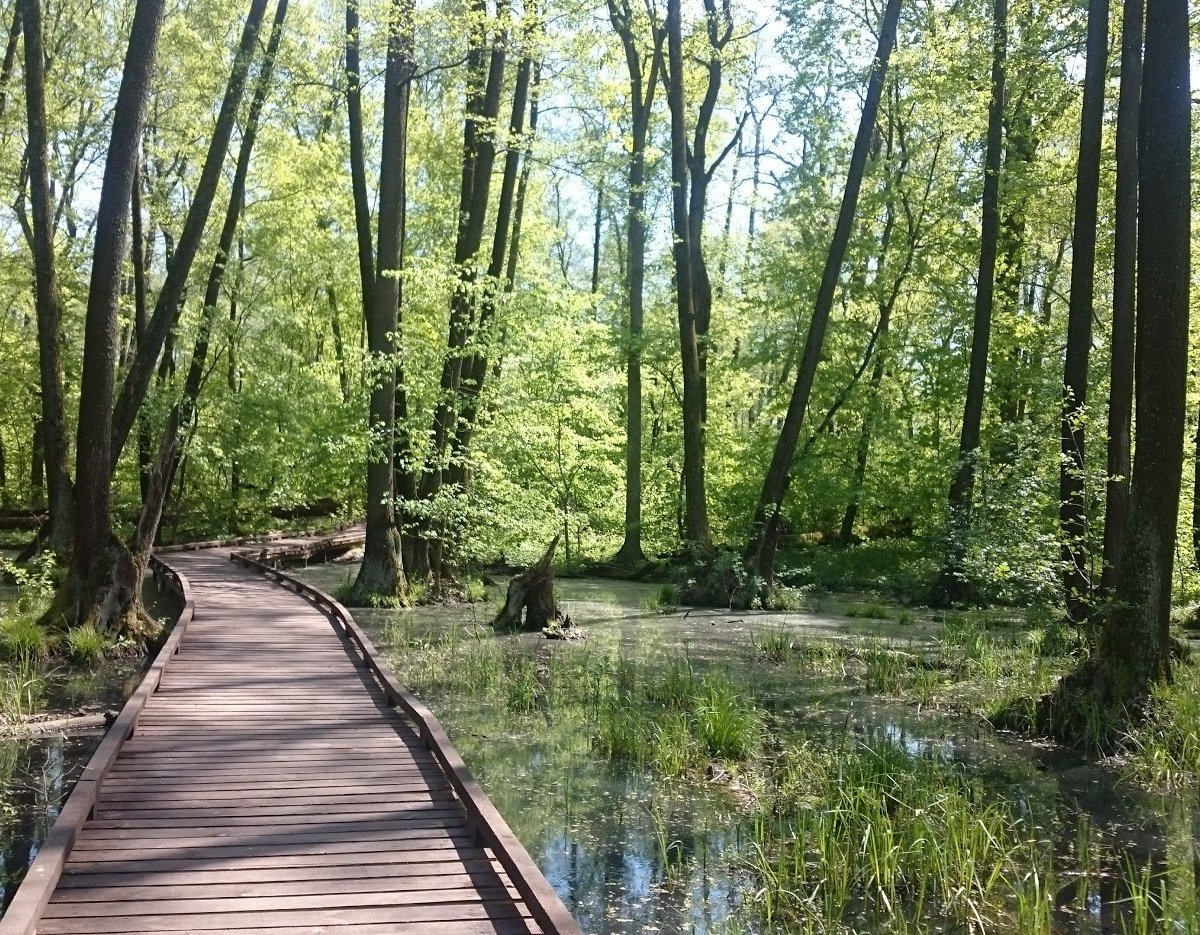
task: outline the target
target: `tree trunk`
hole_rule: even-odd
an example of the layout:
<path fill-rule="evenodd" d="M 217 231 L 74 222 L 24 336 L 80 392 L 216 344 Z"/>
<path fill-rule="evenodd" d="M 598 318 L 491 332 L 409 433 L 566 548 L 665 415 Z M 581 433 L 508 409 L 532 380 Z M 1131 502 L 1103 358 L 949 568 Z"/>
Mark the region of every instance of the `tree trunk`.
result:
<path fill-rule="evenodd" d="M 1062 543 L 1064 600 L 1071 620 L 1081 621 L 1089 615 L 1091 581 L 1088 568 L 1088 521 L 1085 488 L 1085 425 L 1089 355 L 1091 350 L 1097 225 L 1097 212 L 1106 74 L 1109 15 L 1109 0 L 1089 0 L 1086 67 L 1084 84 L 1073 233 L 1070 298 L 1063 386 L 1060 485 L 1060 520 Z"/>
<path fill-rule="evenodd" d="M 247 179 L 260 116 L 269 91 L 274 63 L 281 39 L 289 0 L 279 0 L 264 58 L 257 77 L 242 135 L 229 199 L 214 258 L 207 280 L 198 332 L 181 396 L 167 416 L 147 494 L 144 498 L 134 545 L 135 554 L 140 562 L 146 562 L 155 542 L 166 496 L 178 468 L 186 443 L 186 438 L 193 428 L 204 377 L 212 331 L 215 326 L 221 287 L 244 204 Z"/>
<path fill-rule="evenodd" d="M 13 14 L 8 33 L 3 62 L 0 66 L 0 119 L 5 114 L 8 98 L 8 88 L 15 63 L 18 47 L 22 32 L 22 1 L 14 4 Z"/>
<path fill-rule="evenodd" d="M 403 233 L 408 112 L 414 68 L 414 0 L 393 0 L 389 8 L 387 61 L 386 65 L 375 281 L 369 294 L 363 294 L 372 385 L 368 414 L 370 439 L 367 469 L 367 529 L 363 560 L 349 598 L 360 605 L 381 598 L 402 599 L 407 591 L 394 506 L 393 462 L 396 377 L 395 361 Z M 357 88 L 357 30 L 349 31 L 351 2 L 347 7 L 347 50 L 353 45 L 355 72 L 349 76 L 352 86 Z M 369 228 L 364 239 L 360 230 L 360 244 L 371 237 Z"/>
<path fill-rule="evenodd" d="M 653 37 L 648 74 L 643 81 L 644 58 L 635 41 L 632 25 L 632 13 L 628 0 L 608 0 L 609 17 L 624 49 L 629 78 L 632 141 L 628 173 L 628 200 L 626 226 L 628 262 L 627 300 L 628 306 L 626 421 L 626 460 L 625 538 L 614 560 L 618 565 L 633 566 L 645 561 L 641 540 L 642 458 L 642 384 L 641 363 L 644 322 L 644 294 L 647 227 L 645 213 L 646 151 L 650 120 L 662 57 L 663 31 L 651 22 Z"/>
<path fill-rule="evenodd" d="M 201 174 L 179 238 L 145 333 L 119 394 L 112 419 L 111 467 L 115 467 L 147 392 L 155 364 L 178 320 L 190 271 L 200 246 L 207 221 L 221 177 L 222 170 L 265 11 L 266 0 L 251 0 L 238 51 L 234 60 Z"/>
<path fill-rule="evenodd" d="M 901 0 L 888 0 L 849 166 L 843 197 L 808 331 L 804 352 L 785 418 L 755 511 L 745 557 L 747 565 L 763 582 L 771 583 L 779 529 L 781 507 L 791 479 L 790 471 L 821 354 L 824 337 L 853 226 L 890 54 L 895 45 Z"/>
<path fill-rule="evenodd" d="M 1141 92 L 1144 0 L 1124 0 L 1121 69 L 1116 138 L 1116 180 L 1111 368 L 1109 393 L 1106 500 L 1101 589 L 1108 596 L 1116 586 L 1129 503 L 1129 485 L 1131 469 L 1131 422 L 1134 384 L 1135 296 L 1137 242 L 1138 160 L 1139 113 Z"/>
<path fill-rule="evenodd" d="M 947 549 L 946 561 L 931 599 L 936 603 L 957 603 L 969 599 L 972 589 L 966 579 L 966 553 L 971 521 L 971 509 L 975 478 L 975 462 L 978 457 L 992 318 L 1000 214 L 999 191 L 1002 145 L 1007 39 L 1007 0 L 994 0 L 993 49 L 989 111 L 982 206 L 981 243 L 968 381 L 955 475 L 949 489 Z"/>
<path fill-rule="evenodd" d="M 526 51 L 518 65 L 509 128 L 509 142 L 504 164 L 489 265 L 476 328 L 476 349 L 466 356 L 460 387 L 461 409 L 455 434 L 448 476 L 452 483 L 466 486 L 469 474 L 467 463 L 478 413 L 478 405 L 488 369 L 485 347 L 490 337 L 489 331 L 495 319 L 497 290 L 511 290 L 512 283 L 504 279 L 506 254 L 514 215 L 514 204 L 522 151 L 518 143 L 523 133 L 533 65 L 529 47 L 533 40 L 532 33 L 526 38 Z"/>
<path fill-rule="evenodd" d="M 684 77 L 680 0 L 668 0 L 666 19 L 668 54 L 668 103 L 671 115 L 672 208 L 674 235 L 673 249 L 678 320 L 683 378 L 683 462 L 685 513 L 685 539 L 702 555 L 712 551 L 705 490 L 704 391 L 700 359 L 697 312 L 694 296 L 695 272 L 693 266 L 695 254 L 690 241 L 688 198 L 688 164 L 685 120 Z"/>
<path fill-rule="evenodd" d="M 61 359 L 61 315 L 57 277 L 48 155 L 48 138 L 46 122 L 45 79 L 40 0 L 21 0 L 20 6 L 25 38 L 25 76 L 28 129 L 27 157 L 31 204 L 41 403 L 41 426 L 48 493 L 49 517 L 45 542 L 50 551 L 62 561 L 69 553 L 72 519 L 72 490 L 67 464 L 68 454 Z"/>
<path fill-rule="evenodd" d="M 87 304 L 76 453 L 77 489 L 72 563 L 68 577 L 48 615 L 52 623 L 92 623 L 103 632 L 136 631 L 141 620 L 140 591 L 142 569 L 136 567 L 128 550 L 115 539 L 112 528 L 111 485 L 114 445 L 112 403 L 120 290 L 133 183 L 136 172 L 138 147 L 163 14 L 163 0 L 138 0 L 134 13 L 100 193 Z"/>
<path fill-rule="evenodd" d="M 1128 724 L 1144 716 L 1154 682 L 1169 680 L 1172 642 L 1169 632 L 1172 577 L 1182 470 L 1186 399 L 1190 270 L 1191 120 L 1188 8 L 1186 0 L 1147 0 L 1144 67 L 1138 122 L 1138 215 L 1155 221 L 1137 226 L 1136 409 L 1137 437 L 1130 490 L 1130 502 L 1116 581 L 1116 591 L 1092 657 L 1067 678 L 1039 706 L 1039 722 L 1064 737 L 1094 741 L 1127 736 Z M 1106 736 L 1096 737 L 1096 710 Z"/>

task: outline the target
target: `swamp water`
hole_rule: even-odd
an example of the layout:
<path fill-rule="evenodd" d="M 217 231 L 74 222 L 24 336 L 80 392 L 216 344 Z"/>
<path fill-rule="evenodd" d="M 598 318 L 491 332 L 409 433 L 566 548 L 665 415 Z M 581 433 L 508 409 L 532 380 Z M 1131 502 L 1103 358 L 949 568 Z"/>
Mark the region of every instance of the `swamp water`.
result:
<path fill-rule="evenodd" d="M 15 728 L 0 714 L 0 823 L 0 916 L 7 907 L 86 763 L 105 734 L 102 728 L 64 732 L 28 733 Z M 88 671 L 73 670 L 64 663 L 51 662 L 30 667 L 0 661 L 0 678 L 16 678 L 30 698 L 25 707 L 62 715 L 118 709 L 139 684 L 148 660 L 141 658 L 113 658 Z M 171 618 L 178 612 L 173 599 L 149 583 L 144 598 L 152 615 Z M 19 597 L 15 588 L 0 586 L 0 614 Z"/>
<path fill-rule="evenodd" d="M 355 612 L 400 676 L 433 709 L 497 806 L 587 933 L 702 933 L 822 931 L 1069 932 L 1200 932 L 1197 900 L 1198 803 L 1193 792 L 1156 796 L 1122 779 L 1119 767 L 1091 764 L 1058 749 L 997 734 L 972 717 L 871 691 L 869 646 L 883 645 L 918 654 L 936 645 L 937 624 L 910 616 L 903 623 L 844 616 L 836 605 L 814 613 L 647 610 L 658 590 L 652 585 L 568 579 L 557 582 L 559 602 L 588 636 L 585 643 L 559 643 L 533 637 L 480 635 L 496 603 Z M 670 673 L 681 665 L 728 680 L 766 712 L 771 748 L 816 743 L 840 749 L 883 743 L 919 763 L 930 762 L 962 776 L 1018 820 L 1029 859 L 1013 876 L 1005 920 L 982 925 L 926 905 L 916 925 L 910 904 L 891 914 L 863 907 L 835 921 L 821 914 L 818 899 L 804 918 L 764 921 L 764 863 L 752 861 L 764 818 L 750 777 L 718 769 L 704 778 L 672 779 L 645 765 L 608 759 L 597 752 L 597 722 L 554 694 L 564 686 L 586 694 L 589 676 L 623 678 L 622 659 Z M 763 633 L 856 645 L 868 671 L 773 664 L 763 657 Z M 345 566 L 312 566 L 301 575 L 331 592 L 354 572 Z M 571 667 L 587 670 L 560 680 L 558 673 Z M 494 669 L 505 670 L 497 689 Z"/>

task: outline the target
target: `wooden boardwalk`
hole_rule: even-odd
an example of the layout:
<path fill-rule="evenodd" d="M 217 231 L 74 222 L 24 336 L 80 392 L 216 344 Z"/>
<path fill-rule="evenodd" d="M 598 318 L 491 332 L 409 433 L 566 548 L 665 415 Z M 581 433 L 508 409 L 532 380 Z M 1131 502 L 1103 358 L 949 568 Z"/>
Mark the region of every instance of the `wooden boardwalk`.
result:
<path fill-rule="evenodd" d="M 395 684 L 362 634 L 336 602 L 278 574 L 308 599 L 232 562 L 227 548 L 168 555 L 168 560 L 190 587 L 194 613 L 175 655 L 163 661 L 155 689 L 145 694 L 133 734 L 86 780 L 95 782 L 90 809 L 68 803 L 59 822 L 77 820 L 70 840 L 52 837 L 0 926 L 0 933 L 232 932 L 277 935 L 332 932 L 375 933 L 579 932 L 578 927 L 469 774 L 432 716 Z"/>

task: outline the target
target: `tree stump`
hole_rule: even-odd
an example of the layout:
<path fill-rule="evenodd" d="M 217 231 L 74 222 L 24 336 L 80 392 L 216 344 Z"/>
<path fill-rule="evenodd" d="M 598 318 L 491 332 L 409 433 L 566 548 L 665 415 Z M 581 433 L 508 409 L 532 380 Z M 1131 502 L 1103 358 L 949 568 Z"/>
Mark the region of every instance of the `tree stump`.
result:
<path fill-rule="evenodd" d="M 541 559 L 534 566 L 511 579 L 508 587 L 505 605 L 492 622 L 494 629 L 506 631 L 538 632 L 553 622 L 563 619 L 554 599 L 552 560 L 560 536 L 556 536 Z"/>

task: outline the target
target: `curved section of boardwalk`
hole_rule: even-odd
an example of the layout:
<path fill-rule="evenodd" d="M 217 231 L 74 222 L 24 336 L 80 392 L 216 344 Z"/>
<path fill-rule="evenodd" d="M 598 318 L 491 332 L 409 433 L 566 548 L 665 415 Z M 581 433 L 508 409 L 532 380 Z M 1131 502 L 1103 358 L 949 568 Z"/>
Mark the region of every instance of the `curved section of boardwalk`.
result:
<path fill-rule="evenodd" d="M 170 564 L 190 580 L 195 609 L 190 627 L 100 787 L 92 817 L 79 830 L 55 889 L 35 928 L 39 933 L 197 932 L 294 933 L 412 933 L 539 932 L 537 906 L 529 907 L 493 852 L 481 845 L 488 835 L 472 821 L 445 770 L 412 723 L 392 706 L 324 614 L 300 596 L 230 562 L 227 549 L 169 555 Z"/>

